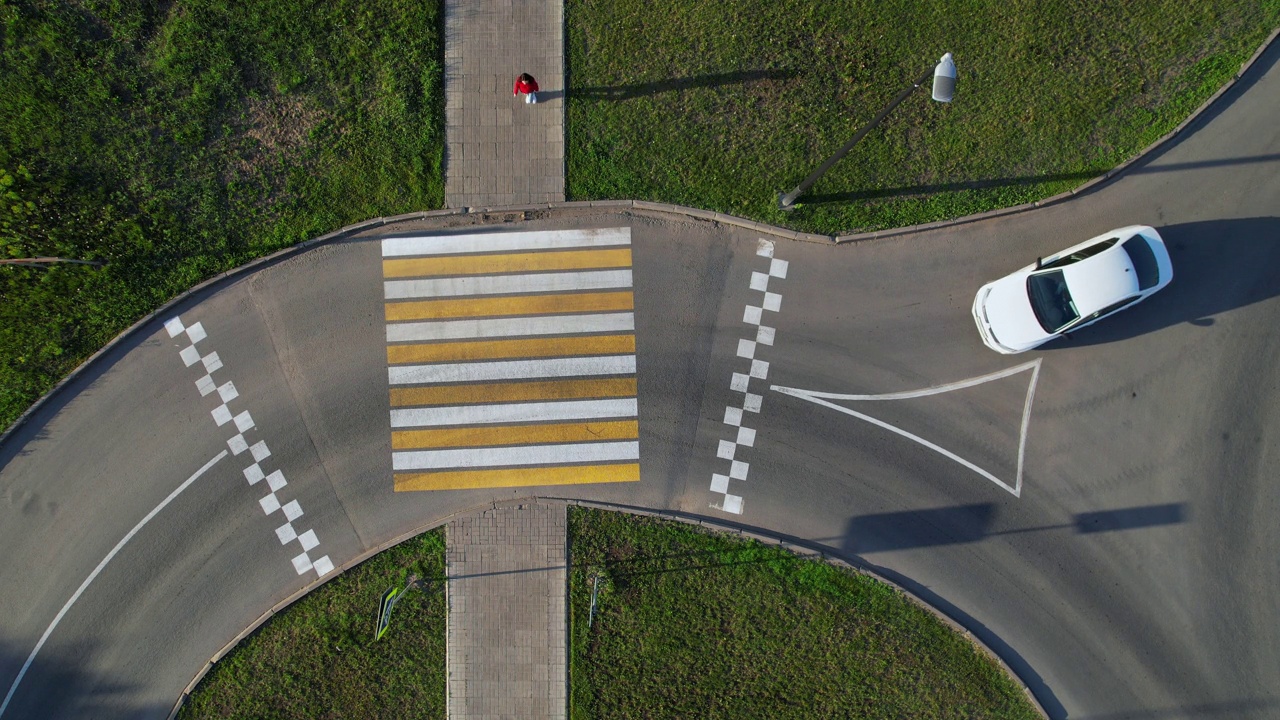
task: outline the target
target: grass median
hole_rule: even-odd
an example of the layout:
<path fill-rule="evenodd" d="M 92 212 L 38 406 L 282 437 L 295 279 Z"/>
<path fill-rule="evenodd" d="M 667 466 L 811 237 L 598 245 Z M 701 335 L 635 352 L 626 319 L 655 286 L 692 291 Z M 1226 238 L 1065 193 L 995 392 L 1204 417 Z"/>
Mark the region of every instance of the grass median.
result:
<path fill-rule="evenodd" d="M 182 0 L 170 3 L 42 0 L 0 4 L 0 258 L 56 256 L 107 263 L 104 267 L 59 265 L 46 269 L 0 265 L 0 428 L 6 427 L 39 396 L 129 324 L 200 281 L 272 251 L 368 218 L 443 206 L 442 22 L 438 3 L 387 0 L 376 5 L 349 0 L 313 4 L 299 0 Z"/>
<path fill-rule="evenodd" d="M 836 3 L 801 0 L 723 0 L 656 7 L 646 0 L 566 0 L 568 85 L 567 138 L 568 195 L 572 200 L 639 199 L 681 204 L 828 234 L 914 225 L 1024 203 L 1071 189 L 1124 161 L 1170 130 L 1231 77 L 1280 21 L 1280 0 L 1132 0 L 1123 3 L 1014 1 L 1010 2 L 888 0 Z M 953 104 L 931 103 L 927 86 L 913 94 L 819 181 L 791 214 L 777 209 L 777 193 L 791 190 L 946 51 L 954 53 L 959 76 Z"/>
<path fill-rule="evenodd" d="M 741 717 L 981 718 L 1031 720 L 1039 717 L 1012 679 L 991 658 L 929 612 L 883 582 L 759 543 L 654 518 L 570 507 L 570 704 L 572 718 Z M 337 577 L 276 615 L 214 665 L 182 708 L 179 720 L 214 718 L 445 717 L 446 600 L 440 592 L 411 591 L 395 606 L 389 631 L 382 640 L 374 640 L 376 608 L 383 590 L 404 586 L 411 575 L 430 580 L 443 578 L 445 541 L 442 527 L 400 544 Z M 590 618 L 592 576 L 600 576 L 595 616 Z"/>
<path fill-rule="evenodd" d="M 218 662 L 202 680 L 178 715 L 179 720 L 214 718 L 267 718 L 309 720 L 320 718 L 445 718 L 445 601 L 438 580 L 444 576 L 444 532 L 438 529 L 405 542 L 340 575 L 275 616 Z M 410 590 L 394 607 L 388 630 L 381 640 L 374 640 L 377 609 L 382 592 L 393 587 L 403 588 L 412 574 L 427 581 L 427 591 Z"/>
<path fill-rule="evenodd" d="M 571 693 L 573 718 L 746 717 L 973 718 L 1036 719 L 1039 715 L 997 663 L 925 609 L 878 580 L 794 555 L 786 550 L 657 519 L 571 507 L 569 519 L 571 558 Z M 596 611 L 589 625 L 592 576 L 600 575 Z"/>

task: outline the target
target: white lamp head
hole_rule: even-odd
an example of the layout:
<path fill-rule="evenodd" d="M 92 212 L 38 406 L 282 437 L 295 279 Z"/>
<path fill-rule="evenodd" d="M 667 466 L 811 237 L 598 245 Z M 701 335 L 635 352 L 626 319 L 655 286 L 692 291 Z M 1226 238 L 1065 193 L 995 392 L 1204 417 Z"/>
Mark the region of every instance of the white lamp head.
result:
<path fill-rule="evenodd" d="M 951 102 L 954 95 L 957 73 L 955 64 L 952 58 L 952 54 L 948 52 L 943 56 L 935 68 L 932 92 L 932 97 L 935 101 L 944 102 Z"/>

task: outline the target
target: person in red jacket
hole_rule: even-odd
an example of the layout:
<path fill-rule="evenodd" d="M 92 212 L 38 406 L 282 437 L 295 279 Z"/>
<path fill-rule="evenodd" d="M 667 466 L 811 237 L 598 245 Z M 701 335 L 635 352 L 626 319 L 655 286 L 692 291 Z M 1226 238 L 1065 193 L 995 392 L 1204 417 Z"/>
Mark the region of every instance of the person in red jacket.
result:
<path fill-rule="evenodd" d="M 526 94 L 525 102 L 530 105 L 537 102 L 537 92 L 539 88 L 536 80 L 529 73 L 523 73 L 516 78 L 513 88 L 513 97 L 522 93 Z"/>

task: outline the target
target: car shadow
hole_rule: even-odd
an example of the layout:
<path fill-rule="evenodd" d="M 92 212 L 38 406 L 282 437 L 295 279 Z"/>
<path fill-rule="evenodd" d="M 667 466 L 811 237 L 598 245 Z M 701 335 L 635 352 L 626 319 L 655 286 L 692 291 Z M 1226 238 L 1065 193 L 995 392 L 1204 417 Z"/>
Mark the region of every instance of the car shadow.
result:
<path fill-rule="evenodd" d="M 1218 220 L 1157 227 L 1170 252 L 1174 276 L 1169 286 L 1150 298 L 1116 315 L 1043 346 L 1042 350 L 1050 351 L 1074 346 L 1103 344 L 1132 338 L 1183 323 L 1211 326 L 1215 316 L 1280 295 L 1280 273 L 1274 271 L 1280 261 L 1280 217 L 1260 217 L 1244 219 Z"/>

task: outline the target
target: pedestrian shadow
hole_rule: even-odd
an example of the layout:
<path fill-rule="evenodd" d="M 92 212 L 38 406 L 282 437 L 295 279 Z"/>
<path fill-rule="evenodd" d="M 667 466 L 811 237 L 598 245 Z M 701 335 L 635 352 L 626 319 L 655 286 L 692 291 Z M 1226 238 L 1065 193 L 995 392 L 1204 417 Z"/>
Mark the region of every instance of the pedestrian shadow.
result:
<path fill-rule="evenodd" d="M 550 100 L 561 99 L 565 97 L 565 92 L 562 88 L 561 90 L 538 90 L 536 94 L 538 99 L 537 105 Z"/>
<path fill-rule="evenodd" d="M 796 70 L 753 70 L 678 78 L 642 84 L 619 86 L 601 86 L 569 89 L 568 93 L 571 98 L 593 101 L 621 101 L 673 91 L 681 91 L 699 88 L 713 88 L 734 85 L 748 85 L 757 82 L 786 80 L 800 75 Z"/>

